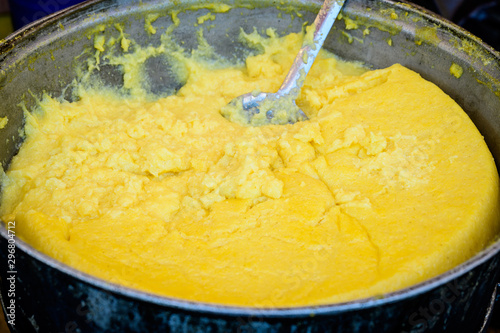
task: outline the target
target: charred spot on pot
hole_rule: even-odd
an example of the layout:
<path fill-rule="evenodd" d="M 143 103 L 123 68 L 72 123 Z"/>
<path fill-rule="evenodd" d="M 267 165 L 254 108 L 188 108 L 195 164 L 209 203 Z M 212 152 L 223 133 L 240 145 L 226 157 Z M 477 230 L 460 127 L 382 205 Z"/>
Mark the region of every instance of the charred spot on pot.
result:
<path fill-rule="evenodd" d="M 71 86 L 66 87 L 63 92 L 61 96 L 63 100 L 64 100 L 71 103 L 76 102 L 80 100 L 80 98 L 78 94 L 77 89 L 74 85 L 69 85 Z"/>
<path fill-rule="evenodd" d="M 143 82 L 145 90 L 154 95 L 161 96 L 166 96 L 173 95 L 187 82 L 187 73 L 185 69 L 177 65 L 176 66 L 172 65 L 174 62 L 163 56 L 156 56 L 148 58 L 144 63 L 143 68 L 144 82 Z"/>
<path fill-rule="evenodd" d="M 119 65 L 105 64 L 101 66 L 92 74 L 96 76 L 98 82 L 104 86 L 118 89 L 123 88 L 124 84 L 123 71 L 123 66 Z"/>

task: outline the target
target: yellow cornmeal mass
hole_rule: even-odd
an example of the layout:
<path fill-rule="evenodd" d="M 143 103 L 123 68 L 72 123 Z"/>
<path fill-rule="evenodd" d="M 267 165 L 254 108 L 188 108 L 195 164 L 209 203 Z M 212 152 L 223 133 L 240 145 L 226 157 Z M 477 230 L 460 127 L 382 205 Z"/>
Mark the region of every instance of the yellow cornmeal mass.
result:
<path fill-rule="evenodd" d="M 16 234 L 39 250 L 71 266 L 105 280 L 141 290 L 177 298 L 220 304 L 262 307 L 313 305 L 375 297 L 424 281 L 461 263 L 488 245 L 499 232 L 498 177 L 494 162 L 480 133 L 457 104 L 433 84 L 400 65 L 372 71 L 342 61 L 323 51 L 309 74 L 298 103 L 310 119 L 291 125 L 243 126 L 221 117 L 220 109 L 237 96 L 254 90 L 277 91 L 302 41 L 301 34 L 263 40 L 264 53 L 247 58 L 244 68 L 214 67 L 192 59 L 183 59 L 189 78 L 177 94 L 153 101 L 141 96 L 124 97 L 110 92 L 83 91 L 78 101 L 72 103 L 45 97 L 36 112 L 26 114 L 26 140 L 3 179 L 3 194 L 0 214 L 4 222 L 16 220 Z"/>

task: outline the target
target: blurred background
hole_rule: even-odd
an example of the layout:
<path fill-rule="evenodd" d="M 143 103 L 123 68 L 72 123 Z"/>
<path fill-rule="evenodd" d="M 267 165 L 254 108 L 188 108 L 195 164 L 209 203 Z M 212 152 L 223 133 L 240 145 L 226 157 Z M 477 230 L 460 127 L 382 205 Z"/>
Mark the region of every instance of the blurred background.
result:
<path fill-rule="evenodd" d="M 464 28 L 480 38 L 489 45 L 500 51 L 500 0 L 413 0 L 412 2 L 438 14 Z M 82 0 L 0 0 L 0 41 L 14 31 L 31 22 L 41 18 L 48 14 L 52 13 L 80 2 Z M 495 309 L 495 313 L 492 317 L 492 326 L 487 333 L 500 333 L 500 309 Z M 0 333 L 8 332 L 7 328 L 3 319 L 3 315 L 0 311 Z M 497 308 L 500 307 L 500 299 L 497 303 Z"/>

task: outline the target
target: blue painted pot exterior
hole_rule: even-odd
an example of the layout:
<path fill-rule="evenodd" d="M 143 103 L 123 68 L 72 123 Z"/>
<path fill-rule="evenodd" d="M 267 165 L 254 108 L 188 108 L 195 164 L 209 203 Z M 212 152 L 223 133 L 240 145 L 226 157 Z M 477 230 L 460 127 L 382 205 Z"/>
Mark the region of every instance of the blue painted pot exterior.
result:
<path fill-rule="evenodd" d="M 11 14 L 12 22 L 14 29 L 17 30 L 30 23 L 40 19 L 48 15 L 77 4 L 84 0 L 9 0 L 9 6 Z"/>

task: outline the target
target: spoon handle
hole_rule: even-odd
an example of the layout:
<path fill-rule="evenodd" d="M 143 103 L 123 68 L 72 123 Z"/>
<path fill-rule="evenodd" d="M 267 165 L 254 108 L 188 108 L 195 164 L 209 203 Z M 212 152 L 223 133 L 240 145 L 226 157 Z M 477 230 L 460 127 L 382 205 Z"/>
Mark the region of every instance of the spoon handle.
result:
<path fill-rule="evenodd" d="M 303 44 L 292 65 L 277 94 L 282 95 L 291 95 L 294 99 L 298 97 L 300 90 L 304 83 L 305 78 L 322 46 L 328 34 L 343 6 L 345 0 L 325 0 L 314 22 L 313 26 L 314 30 L 312 34 L 313 39 L 312 44 L 310 39 L 306 37 Z"/>

